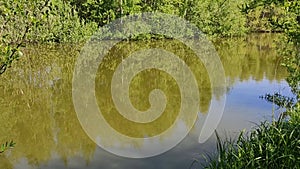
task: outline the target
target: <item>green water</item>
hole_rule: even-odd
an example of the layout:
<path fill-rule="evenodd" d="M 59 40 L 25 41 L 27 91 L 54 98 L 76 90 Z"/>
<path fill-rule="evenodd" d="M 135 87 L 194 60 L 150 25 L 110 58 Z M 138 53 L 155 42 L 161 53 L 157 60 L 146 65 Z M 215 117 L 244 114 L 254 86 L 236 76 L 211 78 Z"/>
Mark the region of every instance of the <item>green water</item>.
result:
<path fill-rule="evenodd" d="M 178 168 L 188 168 L 191 163 L 193 157 L 200 158 L 199 154 L 214 150 L 214 136 L 202 145 L 197 142 L 198 132 L 194 128 L 184 141 L 170 151 L 159 156 L 146 159 L 126 159 L 111 154 L 98 147 L 83 130 L 77 118 L 72 99 L 72 82 L 74 67 L 82 45 L 63 45 L 59 46 L 39 45 L 33 45 L 23 50 L 25 55 L 4 74 L 0 76 L 0 130 L 1 134 L 0 143 L 13 139 L 17 143 L 15 148 L 5 153 L 0 155 L 0 168 L 56 168 L 60 169 L 67 168 Z M 208 113 L 212 101 L 223 95 L 228 96 L 222 120 L 218 128 L 222 131 L 237 131 L 250 126 L 249 121 L 257 121 L 269 115 L 272 109 L 271 105 L 259 99 L 259 95 L 279 89 L 283 89 L 286 85 L 284 81 L 286 74 L 283 68 L 279 66 L 280 59 L 275 50 L 273 42 L 275 35 L 264 34 L 260 35 L 252 35 L 246 38 L 223 40 L 214 44 L 224 66 L 227 83 L 227 90 L 219 93 L 212 93 L 211 85 L 205 68 L 186 47 L 177 41 L 172 40 L 149 42 L 127 42 L 121 43 L 112 49 L 98 69 L 96 80 L 96 94 L 97 102 L 105 118 L 112 127 L 123 134 L 128 136 L 141 138 L 154 136 L 162 132 L 174 123 L 180 106 L 180 92 L 173 78 L 165 72 L 157 70 L 143 71 L 133 78 L 130 87 L 129 95 L 132 103 L 137 110 L 146 111 L 150 106 L 148 99 L 150 91 L 159 87 L 164 93 L 168 101 L 162 117 L 150 123 L 139 124 L 124 120 L 124 117 L 120 116 L 114 106 L 110 91 L 110 80 L 115 69 L 122 60 L 122 56 L 126 57 L 134 51 L 155 47 L 159 47 L 178 55 L 188 65 L 195 75 L 200 96 L 199 111 L 203 114 Z M 110 146 L 121 141 L 119 140 L 109 140 L 103 144 Z M 190 124 L 193 119 L 185 118 L 185 123 Z M 141 144 L 135 145 L 136 150 L 145 145 Z M 105 133 L 99 137 L 106 137 L 110 133 Z"/>

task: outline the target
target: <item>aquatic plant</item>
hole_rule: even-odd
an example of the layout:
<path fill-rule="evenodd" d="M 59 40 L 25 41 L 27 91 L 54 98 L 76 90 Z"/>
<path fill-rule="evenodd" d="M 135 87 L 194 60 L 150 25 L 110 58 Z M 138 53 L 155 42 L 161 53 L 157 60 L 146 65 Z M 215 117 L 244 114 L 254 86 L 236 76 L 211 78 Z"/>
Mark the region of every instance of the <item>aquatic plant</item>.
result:
<path fill-rule="evenodd" d="M 8 142 L 6 142 L 0 146 L 0 153 L 2 153 L 6 151 L 7 149 L 15 147 L 16 143 L 12 141 Z"/>

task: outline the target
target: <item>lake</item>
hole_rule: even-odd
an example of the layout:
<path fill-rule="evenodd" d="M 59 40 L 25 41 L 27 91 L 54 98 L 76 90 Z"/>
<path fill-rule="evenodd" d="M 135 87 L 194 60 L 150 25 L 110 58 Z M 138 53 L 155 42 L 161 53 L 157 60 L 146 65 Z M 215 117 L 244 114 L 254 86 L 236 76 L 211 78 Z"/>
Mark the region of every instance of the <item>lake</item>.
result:
<path fill-rule="evenodd" d="M 223 138 L 236 138 L 241 130 L 248 130 L 260 121 L 272 119 L 272 112 L 277 118 L 279 110 L 271 104 L 260 98 L 263 94 L 278 92 L 289 95 L 287 84 L 284 80 L 287 74 L 284 68 L 279 65 L 281 59 L 277 53 L 273 40 L 278 39 L 278 35 L 268 34 L 253 34 L 244 38 L 237 38 L 222 40 L 214 43 L 216 50 L 224 67 L 226 83 L 226 90 L 218 91 L 218 86 L 212 85 L 205 67 L 186 46 L 176 40 L 157 40 L 149 42 L 122 42 L 118 44 L 109 51 L 98 68 L 95 76 L 94 97 L 103 117 L 113 130 L 131 138 L 139 138 L 139 141 L 131 142 L 113 137 L 111 132 L 105 128 L 104 123 L 93 123 L 86 119 L 77 119 L 81 116 L 77 111 L 74 101 L 74 88 L 72 89 L 75 65 L 83 45 L 32 45 L 24 49 L 24 57 L 17 62 L 0 77 L 0 116 L 1 132 L 0 143 L 11 140 L 16 141 L 16 147 L 0 155 L 0 168 L 13 169 L 39 168 L 44 169 L 86 168 L 91 169 L 135 168 L 152 169 L 157 168 L 188 169 L 196 158 L 200 162 L 204 161 L 202 155 L 214 153 L 216 149 L 216 138 L 213 133 L 204 143 L 199 143 L 199 127 L 193 123 L 199 121 L 210 113 L 213 105 L 217 105 L 221 98 L 226 98 L 224 110 L 220 122 L 216 124 L 219 135 Z M 121 97 L 122 91 L 115 93 L 111 91 L 112 79 L 120 63 L 127 57 L 137 51 L 152 48 L 162 48 L 176 55 L 185 62 L 193 72 L 197 82 L 200 100 L 197 106 L 198 111 L 195 117 L 191 114 L 183 117 L 177 126 L 177 117 L 180 113 L 181 91 L 174 78 L 164 71 L 152 69 L 144 70 L 134 76 L 130 81 L 127 93 L 134 108 L 140 111 L 146 111 L 151 108 L 152 104 L 161 104 L 159 98 L 149 99 L 154 89 L 160 89 L 164 94 L 166 102 L 159 117 L 146 116 L 155 119 L 151 122 L 143 123 L 133 122 L 119 114 L 114 102 Z M 159 155 L 147 158 L 127 158 L 118 156 L 108 152 L 113 151 L 134 156 L 133 151 L 162 149 L 170 141 L 184 134 L 187 126 L 192 126 L 191 130 L 183 140 L 173 148 Z M 86 94 L 90 90 L 81 91 L 79 101 L 84 105 L 89 98 Z M 95 129 L 104 130 L 100 133 L 86 134 L 89 127 Z M 179 72 L 173 65 L 164 65 L 165 68 L 174 72 Z M 122 77 L 122 81 L 115 86 L 116 90 L 122 87 L 124 81 L 129 80 Z M 159 135 L 154 142 L 146 142 L 143 138 L 149 138 Z M 100 148 L 91 138 L 95 136 L 104 148 Z M 165 135 L 163 132 L 173 125 L 177 127 Z M 195 163 L 191 168 L 201 168 L 200 163 Z M 144 65 L 139 60 L 135 60 L 135 66 Z M 84 60 L 86 65 L 92 64 L 93 60 Z M 154 63 L 158 65 L 162 63 L 158 60 Z M 92 123 L 87 127 L 81 125 Z M 187 103 L 194 102 L 190 99 Z"/>

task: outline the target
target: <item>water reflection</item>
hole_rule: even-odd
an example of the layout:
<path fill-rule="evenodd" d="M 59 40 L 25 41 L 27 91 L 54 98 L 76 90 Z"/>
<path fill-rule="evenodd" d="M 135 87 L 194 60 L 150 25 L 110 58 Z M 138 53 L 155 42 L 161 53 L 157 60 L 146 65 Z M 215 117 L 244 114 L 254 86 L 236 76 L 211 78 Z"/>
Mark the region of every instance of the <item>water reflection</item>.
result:
<path fill-rule="evenodd" d="M 151 48 L 161 48 L 173 53 L 177 56 L 186 61 L 189 68 L 194 72 L 197 79 L 201 101 L 199 109 L 204 113 L 208 111 L 209 103 L 211 99 L 211 95 L 210 82 L 205 68 L 203 64 L 187 47 L 178 41 L 173 41 L 168 40 L 164 41 L 155 41 L 147 43 L 133 42 L 118 45 L 110 51 L 109 55 L 106 58 L 100 65 L 97 78 L 96 79 L 96 96 L 98 100 L 98 104 L 104 117 L 113 128 L 125 135 L 132 137 L 142 137 L 147 136 L 151 137 L 159 134 L 168 129 L 175 121 L 179 113 L 181 102 L 181 95 L 175 79 L 165 72 L 160 70 L 150 69 L 138 73 L 131 81 L 129 91 L 129 96 L 133 105 L 134 105 L 137 110 L 144 111 L 150 107 L 149 99 L 148 98 L 151 91 L 155 89 L 159 89 L 163 91 L 166 97 L 167 103 L 163 113 L 159 118 L 149 123 L 136 123 L 128 120 L 119 114 L 112 99 L 111 90 L 111 79 L 117 67 L 122 60 L 128 58 L 128 53 L 132 53 L 135 51 Z M 171 65 L 165 65 L 164 67 L 166 70 L 179 68 Z M 179 70 L 170 70 L 184 76 L 184 72 L 179 72 Z M 187 123 L 191 123 L 192 119 L 185 119 Z M 138 62 L 137 60 L 136 64 L 146 64 L 143 62 Z M 156 64 L 161 64 L 161 62 L 157 62 Z"/>
<path fill-rule="evenodd" d="M 82 166 L 89 168 L 116 168 L 111 163 L 118 161 L 117 164 L 130 167 L 134 166 L 146 168 L 151 163 L 160 159 L 161 163 L 154 166 L 160 168 L 168 163 L 168 158 L 173 158 L 179 162 L 167 165 L 173 168 L 188 167 L 188 158 L 182 158 L 179 154 L 189 154 L 190 150 L 197 148 L 201 149 L 195 140 L 185 141 L 179 145 L 179 149 L 172 150 L 166 154 L 148 160 L 126 162 L 126 160 L 113 156 L 100 149 L 90 140 L 81 127 L 75 113 L 72 101 L 72 77 L 75 61 L 79 53 L 80 46 L 33 46 L 25 50 L 25 56 L 7 72 L 0 77 L 0 106 L 0 130 L 1 134 L 0 143 L 12 139 L 17 143 L 16 148 L 0 157 L 0 168 L 23 168 L 28 165 L 34 168 L 67 168 L 71 166 L 75 168 L 82 168 Z M 279 60 L 271 42 L 274 37 L 267 35 L 254 35 L 244 39 L 224 40 L 215 44 L 222 61 L 229 84 L 227 93 L 232 91 L 237 83 L 254 81 L 274 81 L 279 84 L 286 75 L 284 68 L 278 66 Z M 173 79 L 163 71 L 144 71 L 136 76 L 131 83 L 130 97 L 133 104 L 138 110 L 145 110 L 150 107 L 148 99 L 149 93 L 154 87 L 163 90 L 169 100 L 165 111 L 175 111 L 179 109 L 180 97 L 178 89 Z M 197 82 L 199 86 L 200 100 L 200 111 L 205 114 L 208 110 L 211 101 L 217 98 L 212 93 L 206 70 L 201 63 L 195 59 L 185 46 L 181 46 L 177 41 L 164 41 L 155 43 L 181 57 L 190 67 L 197 76 Z M 121 130 L 126 134 L 137 137 L 151 136 L 161 132 L 173 123 L 176 113 L 163 116 L 156 127 L 143 125 L 138 128 L 129 123 L 119 123 L 118 116 L 111 100 L 98 96 L 98 104 L 103 106 L 103 112 L 113 112 L 114 115 L 108 114 L 106 116 L 113 126 Z M 105 76 L 97 76 L 96 83 L 96 90 L 98 94 L 110 96 L 108 89 L 113 70 L 121 62 L 120 57 L 115 53 L 123 53 L 127 55 L 136 50 L 153 47 L 153 43 L 143 43 L 131 42 L 120 44 L 112 50 L 106 64 L 100 65 L 99 72 L 106 65 Z M 193 130 L 191 135 L 198 134 Z M 114 144 L 113 140 L 107 144 Z M 249 104 L 250 107 L 256 106 Z M 96 161 L 101 161 L 101 164 Z"/>

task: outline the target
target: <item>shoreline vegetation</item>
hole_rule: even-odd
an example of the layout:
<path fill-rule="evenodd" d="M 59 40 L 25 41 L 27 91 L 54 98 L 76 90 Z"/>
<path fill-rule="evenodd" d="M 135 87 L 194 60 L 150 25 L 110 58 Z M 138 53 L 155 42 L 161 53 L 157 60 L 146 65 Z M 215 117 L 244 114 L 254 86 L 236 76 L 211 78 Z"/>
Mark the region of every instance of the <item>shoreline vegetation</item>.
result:
<path fill-rule="evenodd" d="M 210 155 L 206 156 L 208 164 L 203 164 L 202 167 L 211 169 L 220 168 L 277 168 L 300 168 L 300 84 L 300 16 L 300 1 L 279 1 L 273 0 L 269 1 L 259 0 L 254 0 L 247 4 L 243 5 L 246 12 L 250 11 L 261 6 L 272 5 L 278 6 L 285 10 L 288 16 L 293 16 L 293 18 L 286 18 L 282 20 L 275 19 L 271 24 L 282 29 L 285 36 L 285 41 L 277 46 L 279 52 L 284 58 L 282 65 L 286 68 L 289 74 L 286 79 L 294 96 L 285 96 L 275 92 L 274 94 L 265 94 L 262 98 L 272 103 L 283 110 L 278 118 L 274 118 L 274 113 L 272 122 L 264 121 L 257 125 L 247 133 L 241 132 L 237 140 L 228 139 L 222 140 L 216 131 L 217 143 L 217 155 Z"/>
<path fill-rule="evenodd" d="M 282 65 L 286 67 L 289 74 L 287 81 L 294 95 L 289 97 L 278 94 L 266 94 L 263 98 L 271 102 L 285 110 L 279 118 L 269 122 L 262 122 L 246 134 L 242 131 L 236 141 L 228 140 L 222 140 L 217 134 L 217 155 L 207 156 L 208 164 L 205 168 L 299 168 L 300 164 L 300 128 L 300 105 L 299 101 L 300 97 L 300 1 L 276 0 L 207 0 L 192 1 L 184 0 L 120 0 L 116 1 L 110 0 L 43 0 L 39 1 L 33 0 L 7 0 L 0 2 L 0 76 L 16 61 L 23 56 L 22 49 L 29 44 L 60 44 L 69 43 L 73 44 L 84 43 L 98 28 L 124 16 L 146 12 L 160 12 L 179 16 L 189 21 L 195 25 L 210 39 L 216 43 L 217 39 L 239 37 L 252 33 L 280 33 L 284 35 L 283 41 L 277 44 L 278 51 L 283 58 Z M 150 34 L 133 37 L 132 40 L 145 40 L 165 38 L 165 37 Z M 2 145 L 0 153 L 15 145 L 14 141 Z"/>
<path fill-rule="evenodd" d="M 273 22 L 278 21 L 282 21 L 288 15 L 282 6 L 275 5 L 278 3 L 271 3 L 267 1 L 259 4 L 265 5 L 256 5 L 254 0 L 250 0 L 246 1 L 242 0 L 218 0 L 214 1 L 210 0 L 191 1 L 183 0 L 151 0 L 147 1 L 141 0 L 120 0 L 116 1 L 110 0 L 72 0 L 68 1 L 62 0 L 43 0 L 39 1 L 33 0 L 8 0 L 0 2 L 0 34 L 1 38 L 0 47 L 0 74 L 4 73 L 8 67 L 24 53 L 19 49 L 31 43 L 46 43 L 50 44 L 65 43 L 80 43 L 84 42 L 97 31 L 99 27 L 103 26 L 119 18 L 133 14 L 139 14 L 145 12 L 160 12 L 178 16 L 190 22 L 199 28 L 210 40 L 214 41 L 221 38 L 228 38 L 244 36 L 247 34 L 255 32 L 284 32 L 284 28 L 278 25 L 274 26 Z M 149 34 L 147 35 L 137 35 L 137 37 L 132 37 L 133 40 L 145 40 L 166 38 L 166 37 Z M 118 32 L 113 33 L 118 34 Z"/>
<path fill-rule="evenodd" d="M 215 41 L 221 38 L 228 38 L 244 36 L 247 34 L 255 32 L 284 32 L 284 28 L 279 26 L 274 26 L 273 22 L 278 21 L 282 22 L 286 17 L 290 18 L 283 7 L 276 6 L 276 3 L 264 2 L 257 5 L 253 1 L 247 0 L 202 0 L 198 1 L 176 0 L 152 0 L 148 1 L 138 0 L 121 0 L 117 1 L 107 0 L 103 1 L 99 0 L 73 0 L 69 1 L 59 0 L 44 0 L 40 1 L 30 0 L 7 0 L 0 3 L 0 34 L 1 38 L 0 47 L 0 75 L 9 67 L 10 67 L 13 61 L 18 59 L 22 54 L 21 48 L 31 43 L 78 43 L 86 41 L 98 28 L 119 18 L 133 14 L 139 14 L 145 12 L 160 12 L 175 15 L 185 19 L 199 28 L 210 40 Z M 167 37 L 148 34 L 149 35 L 140 35 L 131 38 L 135 40 L 159 39 Z"/>

